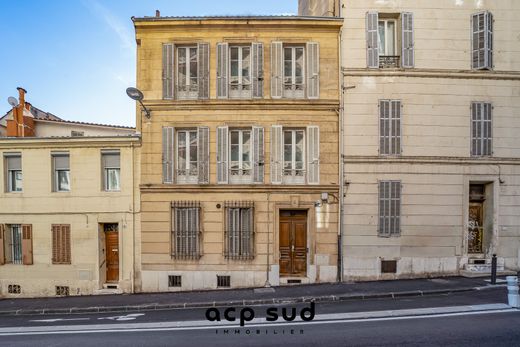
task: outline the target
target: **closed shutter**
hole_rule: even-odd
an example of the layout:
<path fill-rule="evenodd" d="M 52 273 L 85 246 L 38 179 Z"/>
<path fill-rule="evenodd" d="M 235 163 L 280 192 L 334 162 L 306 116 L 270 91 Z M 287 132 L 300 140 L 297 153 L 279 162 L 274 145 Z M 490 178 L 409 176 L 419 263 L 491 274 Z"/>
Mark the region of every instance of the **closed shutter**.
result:
<path fill-rule="evenodd" d="M 252 245 L 253 221 L 253 208 L 240 208 L 240 220 L 241 246 L 241 250 L 240 255 L 244 258 L 250 258 L 253 254 L 252 249 L 253 249 Z"/>
<path fill-rule="evenodd" d="M 391 146 L 391 154 L 397 155 L 401 154 L 401 103 L 399 100 L 392 100 L 391 103 Z"/>
<path fill-rule="evenodd" d="M 482 12 L 472 15 L 472 69 L 493 69 L 493 17 L 491 13 L 486 11 L 487 12 Z"/>
<path fill-rule="evenodd" d="M 33 263 L 33 254 L 32 231 L 32 225 L 27 224 L 23 224 L 22 227 L 22 248 L 23 264 L 26 265 L 32 265 Z"/>
<path fill-rule="evenodd" d="M 217 183 L 228 183 L 228 126 L 217 127 Z"/>
<path fill-rule="evenodd" d="M 70 225 L 52 225 L 52 264 L 71 264 L 71 250 L 70 229 Z"/>
<path fill-rule="evenodd" d="M 397 155 L 401 154 L 401 101 L 397 100 L 380 100 L 379 109 L 379 135 L 380 139 L 379 152 L 382 155 Z"/>
<path fill-rule="evenodd" d="M 163 51 L 162 54 L 162 70 L 163 92 L 163 99 L 173 99 L 174 95 L 174 80 L 173 76 L 174 66 L 174 44 L 168 43 L 162 46 Z"/>
<path fill-rule="evenodd" d="M 264 183 L 264 131 L 263 127 L 258 127 L 254 126 L 252 129 L 253 137 L 253 149 L 252 153 L 253 169 L 253 183 Z"/>
<path fill-rule="evenodd" d="M 390 100 L 380 100 L 379 111 L 379 131 L 380 141 L 379 152 L 381 155 L 385 155 L 390 154 L 390 138 L 391 134 L 390 127 Z"/>
<path fill-rule="evenodd" d="M 492 155 L 492 107 L 491 103 L 477 102 L 473 102 L 471 105 L 471 156 L 485 156 Z"/>
<path fill-rule="evenodd" d="M 198 127 L 198 149 L 197 153 L 198 171 L 198 184 L 209 184 L 209 127 Z"/>
<path fill-rule="evenodd" d="M 228 56 L 229 54 L 229 50 L 228 43 L 217 43 L 217 98 L 228 98 L 228 68 L 229 60 Z"/>
<path fill-rule="evenodd" d="M 319 142 L 320 138 L 319 133 L 319 126 L 308 126 L 307 130 L 307 182 L 310 184 L 319 184 L 319 170 L 320 146 Z"/>
<path fill-rule="evenodd" d="M 371 12 L 366 13 L 366 29 L 367 51 L 367 66 L 370 68 L 379 68 L 379 58 L 378 35 L 378 12 Z"/>
<path fill-rule="evenodd" d="M 315 42 L 309 42 L 306 44 L 307 60 L 307 97 L 310 99 L 319 99 L 319 86 L 320 82 L 319 69 L 319 43 Z"/>
<path fill-rule="evenodd" d="M 400 236 L 401 195 L 401 185 L 400 181 L 379 181 L 379 220 L 378 235 L 381 237 Z"/>
<path fill-rule="evenodd" d="M 263 68 L 263 43 L 258 42 L 254 42 L 252 45 L 252 98 L 263 98 L 264 75 Z"/>
<path fill-rule="evenodd" d="M 413 13 L 403 12 L 402 15 L 402 66 L 404 68 L 414 68 L 414 33 L 413 26 L 414 28 L 413 18 Z"/>
<path fill-rule="evenodd" d="M 199 90 L 198 91 L 198 95 L 199 99 L 209 99 L 209 43 L 198 43 L 197 47 L 198 57 L 198 75 L 199 81 L 198 86 Z"/>
<path fill-rule="evenodd" d="M 483 149 L 482 151 L 483 155 L 492 156 L 492 105 L 489 103 L 483 103 L 483 126 L 482 124 L 483 132 Z"/>
<path fill-rule="evenodd" d="M 4 237 L 5 231 L 5 224 L 0 224 L 0 265 L 6 264 L 5 263 L 5 256 L 4 252 L 5 246 L 5 235 Z"/>
<path fill-rule="evenodd" d="M 277 42 L 275 41 L 271 43 L 271 72 L 272 70 L 271 79 L 271 98 L 281 98 L 283 89 L 283 46 L 282 42 Z"/>
<path fill-rule="evenodd" d="M 282 184 L 283 155 L 283 148 L 282 125 L 273 125 L 271 129 L 270 147 L 271 147 L 270 164 L 270 168 L 271 184 Z"/>
<path fill-rule="evenodd" d="M 163 183 L 170 183 L 170 184 L 174 182 L 174 127 L 162 127 L 162 163 L 163 179 Z"/>

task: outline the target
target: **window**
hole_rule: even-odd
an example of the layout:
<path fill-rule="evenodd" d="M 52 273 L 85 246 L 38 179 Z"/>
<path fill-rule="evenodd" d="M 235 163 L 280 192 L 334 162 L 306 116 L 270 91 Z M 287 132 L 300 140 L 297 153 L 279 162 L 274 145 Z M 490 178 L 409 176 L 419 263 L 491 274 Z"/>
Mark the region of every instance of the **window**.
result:
<path fill-rule="evenodd" d="M 6 262 L 6 263 L 30 265 L 33 263 L 32 246 L 32 225 L 24 224 L 0 224 L 0 265 Z"/>
<path fill-rule="evenodd" d="M 249 45 L 232 45 L 225 43 L 217 43 L 217 98 L 263 98 L 263 43 L 254 42 Z"/>
<path fill-rule="evenodd" d="M 209 127 L 199 127 L 195 129 L 181 129 L 177 130 L 172 127 L 163 127 L 163 155 L 162 159 L 163 169 L 163 182 L 166 183 L 195 184 L 195 183 L 204 184 L 209 183 Z"/>
<path fill-rule="evenodd" d="M 172 256 L 173 258 L 180 259 L 198 259 L 201 255 L 200 246 L 201 244 L 200 213 L 201 208 L 199 202 L 185 201 L 172 202 Z"/>
<path fill-rule="evenodd" d="M 381 13 L 370 11 L 366 15 L 367 66 L 370 68 L 398 68 L 396 67 L 410 68 L 414 68 L 414 26 L 413 13 L 405 12 L 398 14 Z"/>
<path fill-rule="evenodd" d="M 249 129 L 230 129 L 226 126 L 217 128 L 217 183 L 263 183 L 264 169 L 263 132 L 263 128 L 255 126 Z"/>
<path fill-rule="evenodd" d="M 308 42 L 304 45 L 288 44 L 281 42 L 272 42 L 271 51 L 272 76 L 271 81 L 271 94 L 272 98 L 304 98 L 315 99 L 319 98 L 319 44 L 316 42 Z"/>
<path fill-rule="evenodd" d="M 381 155 L 401 155 L 401 102 L 398 100 L 380 100 L 379 109 L 379 116 L 380 130 L 379 128 L 380 144 L 379 151 Z"/>
<path fill-rule="evenodd" d="M 493 15 L 487 11 L 483 12 L 477 13 L 472 15 L 472 69 L 493 69 Z"/>
<path fill-rule="evenodd" d="M 70 225 L 52 225 L 52 264 L 71 264 L 71 248 L 70 229 Z"/>
<path fill-rule="evenodd" d="M 217 288 L 227 288 L 231 287 L 231 279 L 229 275 L 217 275 Z"/>
<path fill-rule="evenodd" d="M 172 43 L 167 43 L 163 45 L 163 66 L 162 70 L 163 84 L 163 99 L 207 99 L 209 96 L 209 43 L 200 43 L 193 45 L 185 45 L 177 46 Z"/>
<path fill-rule="evenodd" d="M 226 202 L 225 205 L 226 210 L 225 237 L 225 252 L 226 258 L 235 259 L 250 259 L 254 258 L 254 202 Z"/>
<path fill-rule="evenodd" d="M 298 183 L 304 183 L 305 175 L 304 166 L 305 164 L 304 159 L 305 145 L 304 140 L 305 136 L 303 130 L 284 130 L 284 156 L 283 175 L 286 179 L 287 182 Z"/>
<path fill-rule="evenodd" d="M 271 131 L 271 179 L 273 184 L 302 184 L 306 183 L 311 184 L 319 184 L 319 127 L 315 126 L 308 126 L 306 130 L 302 129 L 298 129 L 284 128 L 278 125 L 273 125 Z"/>
<path fill-rule="evenodd" d="M 53 191 L 57 192 L 61 192 L 70 191 L 70 168 L 69 164 L 70 162 L 70 158 L 68 153 L 52 153 L 51 156 L 52 160 L 53 172 Z"/>
<path fill-rule="evenodd" d="M 168 287 L 182 287 L 182 276 L 180 275 L 168 275 Z"/>
<path fill-rule="evenodd" d="M 6 184 L 7 192 L 22 192 L 22 165 L 21 160 L 22 158 L 20 154 L 5 154 L 6 174 L 7 181 Z"/>
<path fill-rule="evenodd" d="M 107 151 L 102 153 L 102 159 L 103 181 L 103 189 L 106 191 L 120 191 L 120 155 L 119 151 Z"/>
<path fill-rule="evenodd" d="M 401 194 L 401 181 L 379 181 L 379 221 L 378 236 L 383 237 L 400 236 Z"/>
<path fill-rule="evenodd" d="M 471 107 L 471 156 L 492 156 L 492 104 L 483 102 L 472 102 Z"/>

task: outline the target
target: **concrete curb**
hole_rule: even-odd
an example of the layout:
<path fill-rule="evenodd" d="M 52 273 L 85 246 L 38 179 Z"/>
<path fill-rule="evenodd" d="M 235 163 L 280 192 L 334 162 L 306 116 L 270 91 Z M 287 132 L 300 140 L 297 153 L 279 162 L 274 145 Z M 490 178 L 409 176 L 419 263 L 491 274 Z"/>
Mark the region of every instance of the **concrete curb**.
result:
<path fill-rule="evenodd" d="M 0 311 L 0 316 L 19 315 L 36 315 L 59 314 L 105 313 L 112 312 L 135 312 L 174 309 L 199 308 L 204 308 L 228 306 L 246 306 L 276 304 L 292 304 L 314 302 L 318 303 L 355 300 L 363 300 L 385 298 L 415 297 L 422 296 L 446 294 L 504 287 L 506 285 L 495 285 L 493 286 L 464 287 L 445 289 L 419 290 L 395 292 L 367 293 L 369 294 L 352 293 L 311 297 L 307 296 L 302 297 L 263 299 L 252 299 L 224 301 L 195 302 L 164 304 L 153 304 L 114 306 L 86 307 L 56 308 L 34 309 L 25 309 Z"/>

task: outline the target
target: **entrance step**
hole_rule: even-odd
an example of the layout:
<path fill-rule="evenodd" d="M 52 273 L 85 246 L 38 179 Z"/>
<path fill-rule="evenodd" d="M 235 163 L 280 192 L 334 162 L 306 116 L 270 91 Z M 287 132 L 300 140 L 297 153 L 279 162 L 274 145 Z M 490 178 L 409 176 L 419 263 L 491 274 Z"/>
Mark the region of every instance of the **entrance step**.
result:
<path fill-rule="evenodd" d="M 491 275 L 491 268 L 489 268 L 489 271 L 475 271 L 461 270 L 460 275 L 464 277 L 470 278 L 483 277 L 490 277 Z M 497 276 L 503 276 L 516 275 L 517 273 L 516 271 L 506 270 L 498 271 L 497 269 Z"/>
<path fill-rule="evenodd" d="M 124 292 L 120 289 L 107 289 L 103 288 L 103 289 L 94 290 L 93 294 L 96 295 L 108 295 L 121 294 Z"/>
<path fill-rule="evenodd" d="M 306 277 L 280 277 L 280 285 L 291 285 L 308 284 L 310 283 L 310 279 Z"/>

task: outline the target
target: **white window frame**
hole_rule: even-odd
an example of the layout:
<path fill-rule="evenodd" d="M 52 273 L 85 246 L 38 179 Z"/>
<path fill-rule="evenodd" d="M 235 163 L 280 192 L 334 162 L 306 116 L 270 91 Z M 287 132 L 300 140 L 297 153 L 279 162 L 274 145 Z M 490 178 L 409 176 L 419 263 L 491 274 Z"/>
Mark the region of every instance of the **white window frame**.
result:
<path fill-rule="evenodd" d="M 6 154 L 4 157 L 4 161 L 6 168 L 6 188 L 7 188 L 6 192 L 13 193 L 18 193 L 23 192 L 23 167 L 22 158 L 21 154 Z M 20 169 L 11 169 L 9 166 L 9 158 L 20 158 Z M 19 186 L 15 183 L 19 181 L 20 182 Z M 19 174 L 20 178 L 18 180 L 17 177 Z"/>
<path fill-rule="evenodd" d="M 253 145 L 252 139 L 253 133 L 252 128 L 233 128 L 229 130 L 229 135 L 228 155 L 229 161 L 229 182 L 232 184 L 251 183 L 253 178 L 253 159 L 252 161 Z M 232 133 L 237 131 L 239 135 L 238 150 L 239 150 L 238 157 L 238 168 L 239 174 L 234 175 L 232 167 L 234 162 L 231 155 L 232 153 Z M 244 169 L 243 152 L 244 154 L 243 141 L 243 136 L 244 132 L 249 132 L 249 161 L 250 165 L 249 170 L 249 174 L 244 174 L 243 171 L 248 169 Z"/>
<path fill-rule="evenodd" d="M 106 166 L 104 165 L 103 156 L 108 155 L 119 155 L 119 163 L 121 163 L 121 160 L 120 152 L 102 152 L 103 178 L 103 187 L 104 191 L 109 192 L 117 192 L 121 191 L 121 164 L 117 167 L 113 166 Z M 118 174 L 118 182 L 119 186 L 115 188 L 111 189 L 109 186 L 109 171 L 112 171 L 110 170 L 115 170 Z"/>
<path fill-rule="evenodd" d="M 192 129 L 182 129 L 176 130 L 175 137 L 175 147 L 176 155 L 175 153 L 176 179 L 176 183 L 183 184 L 194 184 L 198 183 L 198 177 L 199 165 L 198 161 L 199 151 L 200 150 L 198 144 L 199 140 L 198 135 L 198 128 Z M 192 175 L 189 174 L 190 166 L 190 154 L 191 148 L 189 138 L 190 133 L 195 133 L 196 145 L 196 158 L 195 162 L 196 166 L 196 172 Z M 180 149 L 179 142 L 180 134 L 183 133 L 186 137 L 186 143 L 185 141 L 186 150 L 185 167 L 180 169 L 179 150 Z M 184 172 L 188 174 L 180 174 Z"/>
<path fill-rule="evenodd" d="M 306 181 L 306 174 L 307 176 L 306 167 L 306 141 L 307 141 L 305 129 L 300 129 L 282 128 L 282 176 L 284 184 L 304 184 Z M 296 175 L 296 168 L 295 170 L 296 162 L 295 158 L 296 156 L 296 133 L 300 131 L 303 135 L 302 152 L 302 175 L 300 176 Z M 291 175 L 286 175 L 285 162 L 285 133 L 291 132 Z"/>
<path fill-rule="evenodd" d="M 306 49 L 305 45 L 283 45 L 282 50 L 282 73 L 283 85 L 282 83 L 283 97 L 286 98 L 305 98 L 306 90 Z M 301 84 L 295 84 L 296 77 L 295 73 L 296 63 L 296 49 L 302 49 L 302 77 L 301 90 L 296 90 L 296 86 Z M 285 49 L 291 49 L 291 81 L 292 79 L 291 89 L 286 89 L 285 76 Z"/>
<path fill-rule="evenodd" d="M 69 192 L 71 189 L 70 185 L 71 187 L 70 162 L 70 155 L 67 153 L 52 153 L 51 155 L 52 159 L 53 175 L 54 182 L 53 180 L 54 187 L 53 191 L 56 192 Z M 69 185 L 69 189 L 60 189 L 60 183 L 59 179 L 61 171 L 67 173 Z M 58 158 L 59 157 L 68 157 L 69 159 L 69 164 L 68 169 L 58 168 L 56 166 L 56 158 Z"/>
<path fill-rule="evenodd" d="M 229 45 L 229 64 L 228 68 L 229 74 L 229 98 L 246 98 L 250 99 L 252 96 L 252 45 Z M 244 84 L 243 81 L 242 69 L 243 59 L 243 49 L 248 47 L 249 51 L 249 83 Z M 238 84 L 232 84 L 232 49 L 238 49 Z M 232 87 L 234 86 L 238 86 L 238 90 L 233 90 Z M 247 85 L 248 89 L 244 89 Z"/>
<path fill-rule="evenodd" d="M 384 24 L 385 39 L 384 44 L 384 53 L 382 53 L 382 48 L 380 44 L 379 46 L 379 56 L 399 56 L 398 51 L 397 43 L 398 39 L 397 34 L 397 27 L 398 23 L 396 19 L 380 19 L 379 17 L 378 24 L 378 39 L 381 43 L 379 29 L 379 25 L 382 21 Z M 395 23 L 394 24 L 393 34 L 394 40 L 394 54 L 392 55 L 388 54 L 389 49 L 388 36 L 389 28 L 388 30 L 388 23 L 392 22 Z"/>
<path fill-rule="evenodd" d="M 187 45 L 185 46 L 176 46 L 175 49 L 175 86 L 177 94 L 177 99 L 199 99 L 199 85 L 200 81 L 199 70 L 199 63 L 198 45 Z M 179 65 L 180 61 L 179 56 L 179 51 L 184 50 L 186 54 L 186 75 L 186 84 L 181 86 L 179 79 L 180 75 L 179 70 Z M 195 49 L 196 54 L 195 54 L 197 65 L 197 83 L 193 89 L 191 81 L 191 66 L 190 55 L 189 53 L 191 49 Z M 181 91 L 181 87 L 186 89 Z"/>

